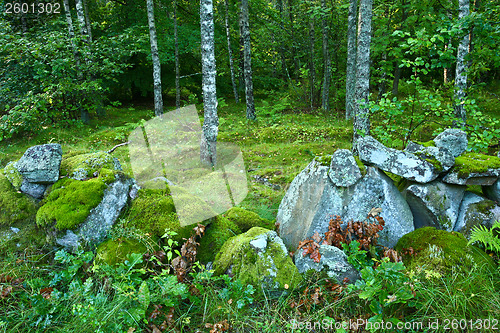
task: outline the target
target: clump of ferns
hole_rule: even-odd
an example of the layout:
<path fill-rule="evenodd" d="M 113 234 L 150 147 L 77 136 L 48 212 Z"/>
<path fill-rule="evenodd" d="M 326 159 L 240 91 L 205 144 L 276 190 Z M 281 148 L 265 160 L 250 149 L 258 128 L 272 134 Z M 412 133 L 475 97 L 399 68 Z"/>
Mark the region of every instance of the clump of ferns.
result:
<path fill-rule="evenodd" d="M 474 226 L 471 231 L 471 235 L 468 244 L 472 244 L 477 243 L 481 244 L 488 251 L 492 251 L 498 256 L 500 256 L 500 221 L 496 221 L 490 229 L 489 229 L 483 225 L 478 226 Z"/>

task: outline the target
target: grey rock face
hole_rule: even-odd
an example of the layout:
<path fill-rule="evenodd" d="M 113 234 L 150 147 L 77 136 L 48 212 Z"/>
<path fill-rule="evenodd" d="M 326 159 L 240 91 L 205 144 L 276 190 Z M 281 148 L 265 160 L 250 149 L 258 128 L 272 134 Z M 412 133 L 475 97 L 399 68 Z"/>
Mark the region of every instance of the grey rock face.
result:
<path fill-rule="evenodd" d="M 57 182 L 59 175 L 59 170 L 62 158 L 62 149 L 60 144 L 46 144 L 42 145 L 39 145 L 28 148 L 24 154 L 18 162 L 14 165 L 21 174 L 23 178 L 32 183 L 48 184 Z"/>
<path fill-rule="evenodd" d="M 466 238 L 470 238 L 471 231 L 474 226 L 484 225 L 488 228 L 490 228 L 496 220 L 500 220 L 500 207 L 494 202 L 470 192 L 466 192 L 460 207 L 459 215 L 454 230 L 462 233 Z"/>
<path fill-rule="evenodd" d="M 495 183 L 489 186 L 484 186 L 482 187 L 483 193 L 485 196 L 491 200 L 495 201 L 500 204 L 500 179 L 498 179 Z"/>
<path fill-rule="evenodd" d="M 460 206 L 466 189 L 465 186 L 450 185 L 437 181 L 426 184 L 415 184 L 411 185 L 405 190 L 404 194 L 413 214 L 415 228 L 419 228 L 427 226 L 431 226 L 440 229 L 450 231 L 454 229 L 458 216 Z"/>
<path fill-rule="evenodd" d="M 346 254 L 340 249 L 336 247 L 328 245 L 320 245 L 319 252 L 321 255 L 320 262 L 316 262 L 307 255 L 303 255 L 303 250 L 296 251 L 295 256 L 294 254 L 295 263 L 300 273 L 304 273 L 312 269 L 319 271 L 326 270 L 328 276 L 336 280 L 338 284 L 342 284 L 344 278 L 349 278 L 349 283 L 353 283 L 360 278 L 358 271 L 350 264 L 348 263 Z"/>
<path fill-rule="evenodd" d="M 359 168 L 352 154 L 352 152 L 346 149 L 339 149 L 332 156 L 330 168 L 328 174 L 332 182 L 336 186 L 348 187 L 355 184 L 362 176 Z"/>
<path fill-rule="evenodd" d="M 500 174 L 500 169 L 492 169 L 485 172 L 475 173 L 470 173 L 464 177 L 460 177 L 457 171 L 452 170 L 443 178 L 443 182 L 451 184 L 464 185 L 479 185 L 486 186 L 493 185 L 498 178 Z"/>
<path fill-rule="evenodd" d="M 455 158 L 447 148 L 443 147 L 425 147 L 422 145 L 410 142 L 404 151 L 418 156 L 418 157 L 422 159 L 427 159 L 429 158 L 434 159 L 440 164 L 441 168 L 441 172 L 448 171 L 455 163 Z"/>
<path fill-rule="evenodd" d="M 47 187 L 47 185 L 43 184 L 30 183 L 25 178 L 21 184 L 20 191 L 31 196 L 36 199 L 40 199 L 42 198 Z"/>
<path fill-rule="evenodd" d="M 407 152 L 389 148 L 386 147 L 371 136 L 366 136 L 358 139 L 358 148 L 359 156 L 362 161 L 376 166 L 383 170 L 420 183 L 427 183 L 437 178 L 440 171 L 435 168 L 431 163 L 421 159 L 415 155 Z"/>
<path fill-rule="evenodd" d="M 434 140 L 436 147 L 441 148 L 445 148 L 449 150 L 451 154 L 455 157 L 459 156 L 466 151 L 468 143 L 467 135 L 464 131 L 457 129 L 447 129 L 438 135 Z"/>

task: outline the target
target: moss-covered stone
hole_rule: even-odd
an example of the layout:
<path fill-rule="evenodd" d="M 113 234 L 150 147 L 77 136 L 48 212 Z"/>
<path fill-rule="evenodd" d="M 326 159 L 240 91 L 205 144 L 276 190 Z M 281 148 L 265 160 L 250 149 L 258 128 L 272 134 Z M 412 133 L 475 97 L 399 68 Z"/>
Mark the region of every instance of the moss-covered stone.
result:
<path fill-rule="evenodd" d="M 316 156 L 315 159 L 318 162 L 322 165 L 325 166 L 330 167 L 332 158 L 333 155 L 326 155 L 324 156 Z"/>
<path fill-rule="evenodd" d="M 474 246 L 468 246 L 466 238 L 461 233 L 442 230 L 438 230 L 432 227 L 425 227 L 416 230 L 403 236 L 398 242 L 395 249 L 399 251 L 411 248 L 415 251 L 414 255 L 405 256 L 403 259 L 406 266 L 410 269 L 414 269 L 425 266 L 428 269 L 444 274 L 450 273 L 454 268 L 465 273 L 475 264 L 481 267 L 489 269 L 495 269 L 495 265 L 491 258 L 482 250 Z"/>
<path fill-rule="evenodd" d="M 91 153 L 78 155 L 63 159 L 61 163 L 61 170 L 60 172 L 62 176 L 67 176 L 79 180 L 83 180 L 91 177 L 94 173 L 99 171 L 103 168 L 111 170 L 118 169 L 112 156 L 106 152 L 97 152 L 95 153 Z"/>
<path fill-rule="evenodd" d="M 66 178 L 60 180 L 54 184 L 50 193 L 43 202 L 43 206 L 38 211 L 36 217 L 36 223 L 40 226 L 47 226 L 55 223 L 55 227 L 60 230 L 73 229 L 85 220 L 89 214 L 91 209 L 97 206 L 102 200 L 107 185 L 100 179 L 93 179 L 86 181 L 82 181 Z"/>
<path fill-rule="evenodd" d="M 363 163 L 359 158 L 358 156 L 354 156 L 354 158 L 360 170 L 362 176 L 365 176 L 367 172 L 366 166 Z"/>
<path fill-rule="evenodd" d="M 15 162 L 9 162 L 5 167 L 3 171 L 3 172 L 5 176 L 16 190 L 19 191 L 21 187 L 22 181 L 23 183 L 23 178 L 19 171 L 14 166 Z"/>
<path fill-rule="evenodd" d="M 134 253 L 142 254 L 146 252 L 146 246 L 134 239 L 130 239 L 122 237 L 115 240 L 111 239 L 104 242 L 99 245 L 96 252 L 96 256 L 95 260 L 96 264 L 102 264 L 104 263 L 112 266 L 117 264 L 122 263 L 127 259 L 127 255 Z"/>
<path fill-rule="evenodd" d="M 478 173 L 485 172 L 491 169 L 500 169 L 500 158 L 493 156 L 485 155 L 477 153 L 468 153 L 455 158 L 455 165 L 453 169 L 454 171 L 458 172 L 458 176 L 461 178 L 465 178 L 471 173 Z"/>
<path fill-rule="evenodd" d="M 273 222 L 266 219 L 260 217 L 257 213 L 250 211 L 244 209 L 239 207 L 233 207 L 227 211 L 224 216 L 228 219 L 236 224 L 243 233 L 254 227 L 262 227 L 270 230 L 274 230 L 275 226 Z"/>
<path fill-rule="evenodd" d="M 36 203 L 25 195 L 16 191 L 16 190 L 5 176 L 1 169 L 0 172 L 0 226 L 10 226 L 19 222 L 24 222 L 28 223 L 33 221 L 36 213 L 37 207 Z"/>
<path fill-rule="evenodd" d="M 111 170 L 106 168 L 102 168 L 100 169 L 98 178 L 108 185 L 112 183 L 116 180 L 116 175 L 120 173 L 119 171 Z"/>
<path fill-rule="evenodd" d="M 242 233 L 242 231 L 234 221 L 222 216 L 217 216 L 211 220 L 213 220 L 207 227 L 203 236 L 200 241 L 200 246 L 197 255 L 198 260 L 203 263 L 214 261 L 216 255 L 228 239 Z"/>
<path fill-rule="evenodd" d="M 424 151 L 421 151 L 412 153 L 421 159 L 426 161 L 433 165 L 435 169 L 439 172 L 443 171 L 444 169 L 442 163 L 439 161 L 433 156 L 428 154 Z"/>
<path fill-rule="evenodd" d="M 436 146 L 434 140 L 431 140 L 429 141 L 418 143 L 425 147 L 434 147 Z"/>
<path fill-rule="evenodd" d="M 4 253 L 10 250 L 14 252 L 23 251 L 30 247 L 38 249 L 42 248 L 47 242 L 46 232 L 37 226 L 33 214 L 32 219 L 15 223 L 10 226 L 0 226 L 0 253 Z"/>
<path fill-rule="evenodd" d="M 263 228 L 255 227 L 243 234 L 231 238 L 227 240 L 218 254 L 214 263 L 215 274 L 222 274 L 230 268 L 235 277 L 242 281 L 245 284 L 251 284 L 255 286 L 260 290 L 262 286 L 269 289 L 280 288 L 294 288 L 300 283 L 302 279 L 298 270 L 292 261 L 281 239 L 272 231 Z"/>

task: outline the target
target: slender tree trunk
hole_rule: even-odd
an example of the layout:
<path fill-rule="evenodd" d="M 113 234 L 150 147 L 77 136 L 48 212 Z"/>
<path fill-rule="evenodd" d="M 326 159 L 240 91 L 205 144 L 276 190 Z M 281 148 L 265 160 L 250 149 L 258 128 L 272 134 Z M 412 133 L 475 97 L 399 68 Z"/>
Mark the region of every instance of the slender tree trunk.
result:
<path fill-rule="evenodd" d="M 173 4 L 174 10 L 173 8 L 174 22 L 174 33 L 175 55 L 175 70 L 176 76 L 175 80 L 176 94 L 176 108 L 180 108 L 180 75 L 179 52 L 178 38 L 177 17 L 177 0 L 174 0 Z"/>
<path fill-rule="evenodd" d="M 355 114 L 355 99 L 356 77 L 356 35 L 357 15 L 358 0 L 350 0 L 348 15 L 347 45 L 347 58 L 346 81 L 346 119 L 352 118 Z"/>
<path fill-rule="evenodd" d="M 92 39 L 92 34 L 90 20 L 88 8 L 86 0 L 82 0 L 85 14 L 85 20 L 87 31 L 88 40 L 91 44 L 93 37 Z"/>
<path fill-rule="evenodd" d="M 324 72 L 323 84 L 322 95 L 322 108 L 327 111 L 330 111 L 329 102 L 329 95 L 331 74 L 330 69 L 330 60 L 328 48 L 328 30 L 327 25 L 326 14 L 323 14 L 322 21 L 322 34 L 323 50 Z M 326 11 L 326 0 L 321 0 L 321 7 L 323 11 Z"/>
<path fill-rule="evenodd" d="M 68 0 L 63 0 L 63 5 L 65 12 L 66 21 L 68 26 L 68 32 L 70 39 L 72 50 L 75 60 L 76 66 L 75 70 L 77 71 L 79 79 L 82 79 L 82 75 L 80 69 L 80 60 L 78 52 L 75 43 L 75 36 L 73 24 Z"/>
<path fill-rule="evenodd" d="M 356 66 L 356 101 L 360 101 L 355 103 L 353 149 L 357 154 L 357 149 L 356 145 L 359 137 L 370 133 L 369 110 L 368 106 L 369 98 L 370 68 L 370 54 L 371 34 L 372 30 L 371 26 L 372 16 L 372 0 L 360 0 L 359 19 Z"/>
<path fill-rule="evenodd" d="M 155 116 L 161 116 L 163 113 L 163 102 L 162 98 L 161 77 L 161 66 L 158 52 L 156 31 L 154 17 L 154 7 L 153 0 L 147 0 L 147 9 L 149 30 L 150 40 L 151 52 L 153 67 L 154 96 L 155 112 Z"/>
<path fill-rule="evenodd" d="M 210 166 L 216 166 L 216 144 L 218 132 L 218 125 L 216 87 L 216 67 L 214 49 L 214 33 L 213 10 L 213 5 L 212 0 L 200 0 L 200 15 L 201 37 L 202 67 L 202 85 L 204 109 L 204 119 L 200 150 L 200 157 L 202 162 Z"/>
<path fill-rule="evenodd" d="M 455 117 L 459 118 L 459 121 L 454 124 L 455 126 L 466 125 L 466 114 L 463 103 L 465 99 L 467 86 L 467 75 L 468 65 L 465 59 L 468 54 L 469 46 L 469 33 L 465 32 L 459 44 L 457 54 L 457 59 L 455 79 Z M 460 20 L 469 15 L 469 0 L 459 0 L 459 20 Z"/>
<path fill-rule="evenodd" d="M 315 37 L 315 33 L 314 20 L 313 16 L 311 16 L 309 21 L 310 21 L 309 31 L 310 57 L 309 63 L 310 79 L 310 108 L 313 109 L 314 105 L 315 95 L 316 73 L 314 63 L 314 55 Z"/>
<path fill-rule="evenodd" d="M 288 10 L 290 25 L 290 30 L 291 38 L 290 42 L 291 48 L 291 54 L 294 65 L 294 71 L 295 69 L 294 76 L 295 80 L 298 80 L 298 76 L 300 71 L 300 68 L 298 59 L 296 55 L 296 43 L 294 25 L 294 17 L 292 9 L 293 7 L 292 0 L 288 0 Z"/>
<path fill-rule="evenodd" d="M 452 74 L 450 69 L 447 67 L 446 66 L 443 70 L 443 83 L 446 84 L 452 80 L 451 74 Z M 452 44 L 452 38 L 450 37 L 446 46 L 445 44 L 445 53 L 447 52 L 448 48 L 450 48 Z M 452 13 L 449 11 L 447 14 L 448 17 L 451 21 L 452 19 Z"/>
<path fill-rule="evenodd" d="M 249 17 L 248 0 L 241 0 L 241 4 L 242 20 L 241 19 L 242 26 L 241 30 L 243 35 L 244 53 L 244 72 L 245 84 L 246 106 L 247 107 L 246 114 L 247 119 L 251 119 L 252 120 L 256 119 L 253 90 L 252 70 L 251 63 L 251 49 L 250 40 Z"/>
<path fill-rule="evenodd" d="M 231 45 L 230 31 L 229 22 L 229 9 L 228 0 L 225 0 L 224 4 L 225 8 L 225 24 L 227 40 L 228 55 L 230 67 L 231 80 L 232 84 L 235 101 L 237 103 L 239 102 L 238 89 L 236 84 L 234 67 L 233 56 Z"/>

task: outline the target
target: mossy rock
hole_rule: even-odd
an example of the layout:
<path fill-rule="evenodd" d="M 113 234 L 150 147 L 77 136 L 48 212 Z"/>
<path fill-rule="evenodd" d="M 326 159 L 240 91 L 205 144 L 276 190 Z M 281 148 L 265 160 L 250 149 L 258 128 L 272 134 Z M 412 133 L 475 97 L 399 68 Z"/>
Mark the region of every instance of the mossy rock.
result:
<path fill-rule="evenodd" d="M 102 200 L 107 186 L 105 182 L 98 178 L 85 181 L 81 181 L 67 178 L 60 180 L 53 185 L 50 194 L 43 200 L 43 204 L 36 214 L 36 223 L 40 226 L 47 226 L 55 224 L 55 228 L 60 230 L 73 229 L 85 220 L 89 214 L 91 209 L 95 208 Z"/>
<path fill-rule="evenodd" d="M 366 166 L 363 163 L 359 158 L 359 156 L 354 156 L 354 158 L 360 170 L 362 176 L 365 176 L 367 172 Z"/>
<path fill-rule="evenodd" d="M 273 222 L 266 219 L 260 217 L 257 213 L 250 211 L 244 209 L 239 207 L 233 207 L 227 211 L 224 215 L 226 218 L 235 223 L 241 232 L 245 232 L 254 227 L 262 227 L 270 230 L 274 230 L 275 226 Z"/>
<path fill-rule="evenodd" d="M 330 167 L 332 158 L 333 155 L 326 155 L 324 156 L 317 156 L 316 155 L 315 160 L 323 166 L 325 166 Z"/>
<path fill-rule="evenodd" d="M 15 162 L 9 162 L 5 167 L 3 171 L 3 173 L 5 176 L 17 191 L 19 191 L 21 187 L 23 180 L 23 178 L 19 171 L 14 166 Z"/>
<path fill-rule="evenodd" d="M 12 185 L 9 180 L 5 176 L 1 169 L 0 171 L 0 226 L 11 226 L 19 222 L 23 222 L 30 223 L 34 221 L 37 209 L 37 205 L 34 201 L 24 194 L 18 192 Z"/>
<path fill-rule="evenodd" d="M 0 226 L 0 253 L 4 253 L 10 250 L 15 252 L 19 251 L 23 251 L 30 247 L 38 249 L 42 248 L 47 242 L 46 232 L 37 226 L 34 220 L 34 214 L 33 217 L 29 222 L 24 221 L 15 223 L 10 226 Z"/>
<path fill-rule="evenodd" d="M 455 165 L 452 170 L 458 172 L 458 177 L 462 178 L 466 178 L 470 173 L 479 173 L 486 172 L 492 169 L 500 169 L 500 158 L 495 156 L 485 155 L 477 153 L 468 153 L 455 158 Z"/>
<path fill-rule="evenodd" d="M 234 221 L 223 216 L 214 217 L 211 222 L 207 227 L 203 236 L 200 241 L 200 246 L 197 255 L 198 260 L 203 263 L 207 263 L 213 261 L 216 255 L 228 239 L 234 236 L 242 233 L 242 231 Z"/>
<path fill-rule="evenodd" d="M 428 269 L 439 272 L 441 274 L 449 274 L 454 268 L 465 273 L 476 263 L 479 267 L 495 270 L 495 265 L 492 259 L 482 250 L 474 246 L 468 246 L 466 238 L 461 233 L 442 230 L 438 230 L 433 227 L 423 227 L 409 233 L 400 238 L 395 248 L 398 252 L 411 247 L 415 251 L 415 255 L 407 256 L 403 258 L 406 268 L 413 269 L 424 266 Z"/>
<path fill-rule="evenodd" d="M 244 284 L 251 284 L 261 291 L 261 285 L 264 289 L 295 288 L 303 280 L 297 268 L 293 263 L 283 242 L 277 235 L 276 232 L 258 227 L 254 227 L 245 233 L 231 238 L 226 241 L 216 257 L 213 267 L 216 275 L 224 274 L 230 268 L 232 274 Z"/>
<path fill-rule="evenodd" d="M 63 176 L 68 176 L 74 179 L 83 180 L 92 177 L 95 172 L 99 172 L 103 168 L 111 170 L 119 170 L 121 168 L 111 155 L 106 152 L 98 152 L 94 153 L 82 154 L 62 159 L 60 173 Z"/>
<path fill-rule="evenodd" d="M 107 264 L 113 266 L 117 264 L 125 262 L 127 259 L 127 255 L 134 253 L 142 254 L 146 252 L 147 250 L 146 246 L 139 242 L 138 240 L 121 237 L 115 240 L 111 239 L 104 242 L 99 245 L 96 252 L 96 256 L 95 260 L 96 264 Z"/>

